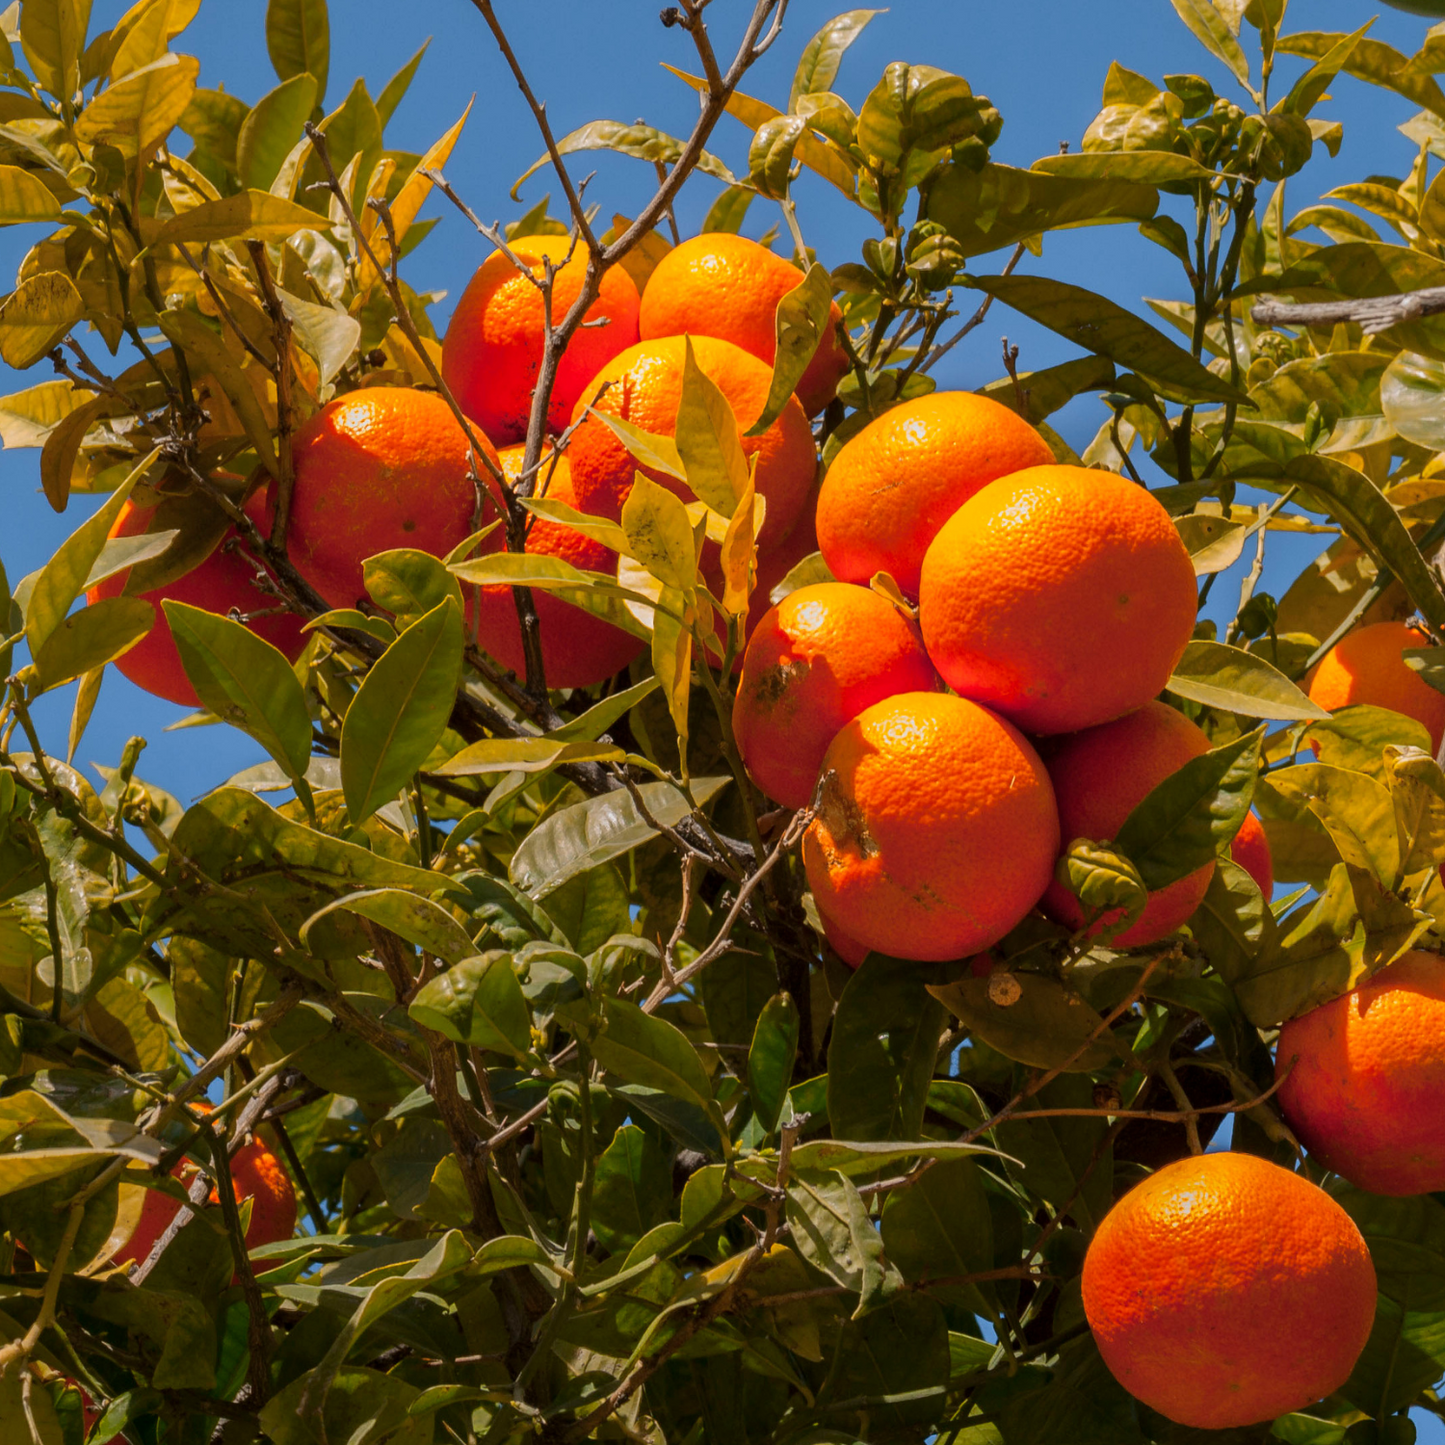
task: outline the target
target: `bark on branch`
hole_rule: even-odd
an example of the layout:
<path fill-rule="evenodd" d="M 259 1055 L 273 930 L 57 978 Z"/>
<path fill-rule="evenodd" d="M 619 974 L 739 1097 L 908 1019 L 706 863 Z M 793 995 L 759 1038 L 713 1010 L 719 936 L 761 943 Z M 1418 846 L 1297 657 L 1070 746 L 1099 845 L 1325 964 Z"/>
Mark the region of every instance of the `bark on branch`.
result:
<path fill-rule="evenodd" d="M 1251 318 L 1256 324 L 1268 326 L 1278 324 L 1313 327 L 1332 326 L 1341 322 L 1360 324 L 1366 336 L 1382 332 L 1399 323 L 1445 313 L 1445 287 L 1432 287 L 1390 296 L 1311 303 L 1289 303 L 1268 299 L 1259 302 L 1251 309 Z"/>

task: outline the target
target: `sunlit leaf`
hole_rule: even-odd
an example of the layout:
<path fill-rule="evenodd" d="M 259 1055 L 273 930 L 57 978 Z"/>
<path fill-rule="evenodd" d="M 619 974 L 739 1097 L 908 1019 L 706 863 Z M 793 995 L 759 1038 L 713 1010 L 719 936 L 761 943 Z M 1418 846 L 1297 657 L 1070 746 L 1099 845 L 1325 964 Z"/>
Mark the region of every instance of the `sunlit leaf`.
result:
<path fill-rule="evenodd" d="M 319 104 L 324 98 L 328 78 L 330 43 L 329 20 L 325 0 L 268 0 L 265 23 L 267 51 L 278 78 L 283 82 L 303 73 L 309 73 L 316 80 L 317 91 L 315 103 Z"/>
<path fill-rule="evenodd" d="M 49 271 L 30 276 L 0 303 L 0 359 L 17 370 L 30 367 L 62 340 L 84 313 L 83 300 L 73 281 L 63 272 Z"/>
<path fill-rule="evenodd" d="M 1200 639 L 1189 643 L 1166 688 L 1171 694 L 1248 717 L 1288 720 L 1314 720 L 1326 715 L 1310 698 L 1263 658 L 1240 648 Z"/>

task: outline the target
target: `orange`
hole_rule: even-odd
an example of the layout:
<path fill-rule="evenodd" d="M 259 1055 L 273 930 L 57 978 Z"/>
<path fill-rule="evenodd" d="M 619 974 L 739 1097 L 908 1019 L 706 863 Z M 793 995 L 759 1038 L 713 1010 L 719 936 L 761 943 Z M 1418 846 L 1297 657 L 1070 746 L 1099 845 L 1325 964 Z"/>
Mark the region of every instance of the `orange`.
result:
<path fill-rule="evenodd" d="M 472 533 L 477 498 L 469 470 L 467 437 L 446 403 L 434 393 L 397 387 L 378 387 L 353 392 L 332 401 L 298 430 L 293 449 L 295 481 L 288 546 L 291 559 L 308 582 L 334 607 L 350 607 L 364 595 L 362 561 L 383 551 L 407 547 L 443 557 Z M 495 462 L 496 454 L 486 437 L 477 438 Z M 490 475 L 482 469 L 481 482 L 490 488 Z"/>
<path fill-rule="evenodd" d="M 1277 1047 L 1277 1076 L 1289 1071 L 1278 1094 L 1287 1122 L 1314 1156 L 1357 1186 L 1377 1194 L 1400 1196 L 1445 1190 L 1445 1115 L 1440 1102 L 1445 1090 L 1445 960 L 1435 954 L 1412 950 L 1348 993 L 1285 1024 Z"/>
<path fill-rule="evenodd" d="M 547 684 L 554 688 L 584 688 L 614 675 L 644 649 L 644 641 L 548 592 L 532 590 L 537 613 Z M 479 645 L 505 666 L 521 674 L 526 672 L 520 626 L 510 586 L 477 588 L 476 634 Z M 526 547 L 528 554 L 556 557 L 584 571 L 616 573 L 617 555 L 612 549 L 559 522 L 536 516 L 531 520 Z M 538 474 L 538 491 L 546 497 L 575 507 L 566 457 L 544 459 Z M 513 482 L 521 474 L 525 446 L 504 448 L 499 457 L 507 478 Z M 493 534 L 500 548 L 500 532 Z"/>
<path fill-rule="evenodd" d="M 984 950 L 1018 924 L 1038 900 L 1049 879 L 1058 847 L 1058 816 L 1047 772 L 1031 745 L 1013 726 L 975 703 L 940 692 L 913 692 L 888 698 L 845 724 L 823 757 L 824 783 L 818 815 L 804 836 L 803 859 L 818 909 L 863 948 L 921 960 L 947 960 Z"/>
<path fill-rule="evenodd" d="M 285 1167 L 257 1135 L 235 1152 L 229 1160 L 237 1202 L 252 1199 L 251 1215 L 245 1237 L 247 1251 L 291 1238 L 295 1232 L 297 1209 L 294 1188 Z M 158 1191 L 147 1189 L 135 1230 L 113 1257 L 114 1265 L 142 1262 L 184 1206 Z M 183 1157 L 172 1170 L 172 1176 L 187 1186 L 198 1172 L 197 1166 Z M 213 1186 L 208 1203 L 219 1206 L 219 1191 Z M 204 1112 L 210 1112 L 208 1105 L 200 1105 Z"/>
<path fill-rule="evenodd" d="M 733 710 L 733 726 L 738 747 L 751 776 L 763 791 L 788 808 L 803 808 L 811 801 L 825 752 L 844 724 L 878 702 L 900 693 L 933 691 L 938 681 L 913 624 L 882 596 L 865 588 L 842 583 L 827 583 L 799 588 L 765 613 L 747 646 Z"/>
<path fill-rule="evenodd" d="M 958 692 L 996 709 L 1028 732 L 1043 734 L 1073 731 L 1111 720 L 1135 709 L 1162 691 L 1191 636 L 1198 608 L 1193 567 L 1168 513 L 1146 489 L 1109 471 L 1042 465 L 990 483 L 959 508 L 930 545 L 921 573 L 920 614 L 925 644 L 943 679 Z"/>
<path fill-rule="evenodd" d="M 1271 898 L 1273 890 L 1273 870 L 1272 855 L 1263 825 L 1255 813 L 1249 812 L 1230 846 L 1232 860 L 1251 875 L 1267 903 Z"/>
<path fill-rule="evenodd" d="M 820 912 L 819 917 L 826 940 L 842 962 L 849 968 L 855 970 L 862 965 L 870 950 L 851 937 L 833 920 Z"/>
<path fill-rule="evenodd" d="M 802 283 L 804 273 L 760 243 L 730 233 L 712 232 L 686 240 L 668 252 L 653 271 L 642 294 L 638 331 L 642 340 L 685 334 L 719 337 L 740 346 L 771 368 L 776 356 L 775 310 L 782 297 Z M 842 311 L 832 303 L 828 327 L 794 391 L 808 416 L 821 411 L 832 399 L 849 363 L 838 335 Z"/>
<path fill-rule="evenodd" d="M 1249 1153 L 1213 1153 L 1172 1162 L 1136 1186 L 1106 1215 L 1089 1248 L 1081 1277 L 1084 1309 L 1104 1361 L 1122 1385 L 1147 1405 L 1178 1424 L 1211 1430 L 1252 1425 L 1290 1413 L 1333 1393 L 1345 1383 L 1369 1336 L 1376 1309 L 1376 1277 L 1370 1254 L 1356 1225 L 1336 1201 L 1308 1180 Z"/>
<path fill-rule="evenodd" d="M 155 621 L 150 632 L 114 662 L 117 669 L 134 684 L 152 694 L 185 707 L 198 708 L 201 704 L 185 672 L 160 602 L 167 598 L 218 614 L 271 612 L 284 604 L 255 585 L 258 567 L 234 549 L 236 534 L 233 528 L 204 560 L 183 576 L 139 595 L 155 606 Z M 251 619 L 246 625 L 294 661 L 305 644 L 300 617 L 283 612 Z M 109 531 L 110 538 L 136 536 L 148 530 L 155 508 L 142 508 L 127 500 Z M 106 578 L 86 594 L 88 604 L 122 594 L 129 572 Z M 254 497 L 245 509 L 259 525 L 263 523 L 261 501 Z"/>
<path fill-rule="evenodd" d="M 442 374 L 464 412 L 500 443 L 524 440 L 545 346 L 545 306 L 541 290 L 502 253 L 497 251 L 477 270 L 456 306 L 442 345 Z M 560 433 L 590 379 L 606 362 L 638 340 L 638 295 L 635 283 L 620 265 L 603 273 L 599 296 L 586 313 L 584 326 L 575 332 L 559 364 L 546 422 L 550 431 Z M 554 324 L 560 324 L 581 293 L 587 271 L 587 250 L 580 244 L 567 260 L 571 243 L 566 236 L 532 236 L 508 244 L 536 278 L 544 277 L 544 257 L 562 265 L 553 278 L 552 313 Z"/>
<path fill-rule="evenodd" d="M 595 376 L 572 419 L 578 421 L 603 383 L 608 385 L 594 409 L 621 418 L 647 432 L 674 437 L 684 368 L 685 337 L 674 336 L 640 343 L 615 357 Z M 814 479 L 817 458 L 806 416 L 795 398 L 789 399 L 781 415 L 761 437 L 743 439 L 744 453 L 757 457 L 756 488 L 766 500 L 766 519 L 758 542 L 768 549 L 786 537 L 799 517 Z M 638 469 L 690 502 L 695 500 L 684 484 L 660 472 L 639 466 L 611 430 L 595 416 L 584 420 L 573 435 L 567 452 L 579 508 L 616 520 Z M 728 400 L 744 433 L 763 412 L 772 375 L 768 367 L 731 342 L 703 336 L 691 339 L 698 364 Z"/>
<path fill-rule="evenodd" d="M 1163 703 L 1149 702 L 1132 714 L 1062 740 L 1046 762 L 1057 798 L 1063 846 L 1081 837 L 1104 843 L 1114 838 L 1135 806 L 1156 786 L 1192 759 L 1210 750 L 1210 740 L 1194 723 Z M 1111 941 L 1118 947 L 1134 947 L 1154 942 L 1173 932 L 1191 916 L 1207 891 L 1214 869 L 1213 861 L 1149 896 L 1141 917 Z M 1076 897 L 1055 878 L 1042 897 L 1045 913 L 1076 930 L 1085 922 L 1084 909 Z"/>
<path fill-rule="evenodd" d="M 909 598 L 917 598 L 923 558 L 935 536 L 960 506 L 989 482 L 1022 469 L 1053 462 L 1053 453 L 1035 429 L 1005 406 L 972 392 L 939 392 L 904 403 L 882 414 L 842 446 L 829 469 L 818 504 L 818 533 L 821 549 L 831 571 L 841 580 L 866 583 L 879 571 L 888 571 Z"/>
<path fill-rule="evenodd" d="M 1430 733 L 1432 749 L 1438 751 L 1445 728 L 1445 697 L 1407 666 L 1401 655 L 1404 650 L 1431 647 L 1430 639 L 1422 632 L 1398 621 L 1374 623 L 1346 635 L 1318 664 L 1309 682 L 1309 697 L 1319 706 L 1330 711 L 1361 703 L 1389 709 L 1419 721 Z"/>

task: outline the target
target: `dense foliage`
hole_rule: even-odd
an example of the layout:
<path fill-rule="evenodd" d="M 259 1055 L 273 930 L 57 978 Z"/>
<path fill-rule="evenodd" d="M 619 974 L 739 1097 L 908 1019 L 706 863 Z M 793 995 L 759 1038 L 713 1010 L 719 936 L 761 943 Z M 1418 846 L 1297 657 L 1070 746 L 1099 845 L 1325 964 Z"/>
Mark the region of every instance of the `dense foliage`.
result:
<path fill-rule="evenodd" d="M 1150 794 L 1111 846 L 1073 849 L 1065 872 L 1091 906 L 1125 905 L 1222 853 L 1252 804 L 1265 819 L 1284 896 L 1273 906 L 1227 856 L 1187 931 L 1133 953 L 1032 917 L 1000 944 L 993 974 L 873 955 L 853 973 L 823 943 L 795 846 L 809 816 L 767 809 L 741 769 L 728 711 L 755 558 L 753 493 L 727 402 L 695 373 L 673 450 L 634 434 L 633 453 L 687 481 L 696 503 L 654 486 L 607 536 L 625 555 L 615 577 L 523 555 L 532 479 L 508 489 L 507 553 L 387 551 L 366 568 L 372 608 L 329 612 L 286 557 L 292 434 L 329 398 L 371 384 L 442 387 L 429 304 L 401 276 L 466 115 L 423 156 L 391 149 L 385 131 L 421 55 L 382 90 L 329 87 L 325 0 L 269 0 L 265 29 L 279 84 L 254 104 L 200 83 L 200 62 L 174 49 L 201 0 L 142 0 L 109 32 L 87 34 L 88 0 L 19 0 L 0 16 L 0 224 L 46 223 L 0 308 L 0 357 L 36 380 L 0 403 L 4 446 L 35 447 L 51 505 L 108 494 L 40 572 L 1 587 L 6 683 L 0 730 L 0 1439 L 63 1442 L 659 1441 L 1181 1442 L 1195 1436 L 1135 1404 L 1104 1370 L 1082 1318 L 1077 1277 L 1088 1238 L 1118 1191 L 1233 1118 L 1233 1147 L 1292 1164 L 1298 1152 L 1272 1101 L 1274 1031 L 1416 947 L 1445 946 L 1445 778 L 1419 723 L 1368 705 L 1324 715 L 1299 680 L 1358 621 L 1417 616 L 1431 637 L 1411 665 L 1445 691 L 1445 324 L 1399 297 L 1445 283 L 1445 32 L 1409 57 L 1365 36 L 1285 31 L 1284 0 L 1174 0 L 1229 94 L 1201 75 L 1108 71 L 1100 113 L 1076 149 L 1021 169 L 993 159 L 1005 119 L 958 75 L 899 60 L 871 86 L 839 79 L 846 49 L 866 24 L 890 25 L 898 51 L 928 53 L 903 12 L 849 11 L 811 39 L 777 108 L 741 88 L 751 61 L 788 37 L 781 0 L 709 19 L 742 35 L 734 60 L 715 55 L 696 0 L 662 14 L 696 46 L 701 120 L 688 140 L 605 119 L 545 144 L 573 210 L 526 210 L 505 236 L 558 233 L 641 282 L 669 245 L 669 202 L 683 183 L 718 187 L 706 228 L 737 231 L 751 207 L 774 206 L 801 283 L 778 309 L 777 408 L 808 363 L 836 296 L 848 327 L 851 371 L 815 429 L 822 462 L 889 406 L 931 390 L 937 361 L 997 303 L 1074 342 L 1078 358 L 986 388 L 1041 429 L 1059 457 L 1142 478 L 1177 520 L 1207 598 L 1217 576 L 1254 549 L 1232 622 L 1200 626 L 1168 691 L 1209 734 L 1215 751 Z M 207 725 L 243 728 L 272 759 L 185 806 L 147 782 L 142 738 L 91 782 L 73 765 L 108 664 L 154 625 L 144 592 L 186 573 L 233 527 L 278 606 L 316 623 L 295 666 L 228 616 L 167 610 Z M 1382 1292 L 1371 1343 L 1338 1397 L 1232 1440 L 1403 1441 L 1445 1367 L 1445 1209 L 1435 1198 L 1383 1199 L 1331 1183 L 1372 1246 Z M 535 646 L 517 679 L 465 637 L 463 590 L 484 583 L 547 589 L 648 639 L 632 676 L 587 692 L 548 693 Z M 108 1262 L 182 1155 L 220 1182 L 251 1129 L 275 1143 L 305 1203 L 298 1236 L 250 1252 L 229 1191 L 129 1273 Z M 1179 259 L 1180 298 L 1148 301 L 1160 325 L 1038 271 L 1044 234 L 1104 223 Z M 1299 210 L 1286 182 L 1341 132 L 1320 110 L 1351 79 L 1403 104 L 1397 176 L 1371 175 Z M 564 158 L 601 147 L 659 166 L 648 209 L 598 234 Z M 841 262 L 791 197 L 801 169 L 829 181 L 873 219 L 859 259 Z M 1277 598 L 1258 589 L 1271 537 L 1316 532 L 1327 549 Z M 1046 420 L 1083 392 L 1100 399 L 1099 433 L 1079 459 Z M 38 736 L 34 701 L 74 684 L 69 739 Z M 106 541 L 128 496 L 158 505 L 151 533 Z M 723 590 L 711 592 L 696 563 L 703 533 L 721 546 Z M 551 378 L 544 367 L 525 462 L 536 473 Z M 265 484 L 280 498 L 264 534 L 241 504 Z M 86 587 L 131 569 L 125 592 L 73 611 Z M 582 320 L 586 295 L 550 336 L 553 361 Z M 823 575 L 810 557 L 772 595 Z M 511 54 L 489 0 L 477 15 Z"/>

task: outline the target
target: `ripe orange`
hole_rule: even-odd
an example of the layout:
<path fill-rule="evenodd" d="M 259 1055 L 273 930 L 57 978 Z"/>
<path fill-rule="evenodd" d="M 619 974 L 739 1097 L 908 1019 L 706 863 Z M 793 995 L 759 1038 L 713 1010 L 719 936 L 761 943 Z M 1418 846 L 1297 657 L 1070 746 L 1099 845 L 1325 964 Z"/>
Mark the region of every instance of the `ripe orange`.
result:
<path fill-rule="evenodd" d="M 984 950 L 1014 927 L 1037 902 L 1049 878 L 1058 847 L 1058 818 L 1048 774 L 1031 745 L 1011 724 L 965 699 L 933 691 L 899 694 L 869 708 L 841 728 L 822 761 L 826 778 L 818 816 L 803 837 L 803 861 L 819 911 L 864 947 L 918 960 L 946 960 Z"/>
<path fill-rule="evenodd" d="M 747 647 L 733 710 L 733 726 L 738 746 L 750 774 L 763 791 L 788 808 L 803 808 L 811 801 L 824 754 L 844 724 L 872 705 L 900 693 L 933 691 L 938 681 L 914 627 L 889 601 L 867 589 L 840 582 L 798 588 L 761 618 Z"/>
<path fill-rule="evenodd" d="M 1127 716 L 1064 739 L 1048 756 L 1047 765 L 1057 798 L 1063 846 L 1081 837 L 1101 842 L 1113 840 L 1134 807 L 1159 783 L 1210 747 L 1209 739 L 1194 723 L 1163 703 L 1152 701 Z M 1212 861 L 1184 878 L 1150 894 L 1141 917 L 1112 940 L 1117 947 L 1133 947 L 1153 942 L 1173 932 L 1195 911 L 1207 890 L 1215 867 Z M 1043 908 L 1051 917 L 1075 930 L 1086 921 L 1081 903 L 1055 878 L 1043 896 Z"/>
<path fill-rule="evenodd" d="M 186 575 L 140 595 L 155 606 L 155 621 L 149 634 L 115 661 L 116 668 L 129 680 L 146 691 L 184 707 L 198 708 L 201 704 L 186 675 L 160 602 L 168 598 L 224 616 L 234 608 L 243 615 L 279 608 L 279 600 L 254 585 L 257 568 L 231 546 L 237 534 L 231 529 L 212 553 Z M 247 626 L 294 661 L 305 644 L 301 617 L 278 613 L 248 621 Z M 136 536 L 148 530 L 155 508 L 142 508 L 127 500 L 109 531 L 110 538 Z M 122 594 L 129 572 L 109 577 L 87 592 L 88 604 Z M 258 496 L 247 505 L 246 512 L 261 524 L 263 508 Z"/>
<path fill-rule="evenodd" d="M 1398 1196 L 1445 1190 L 1445 1113 L 1439 1104 L 1445 1089 L 1445 960 L 1435 954 L 1412 950 L 1348 993 L 1285 1024 L 1277 1048 L 1277 1075 L 1288 1073 L 1278 1095 L 1289 1126 L 1320 1161 L 1361 1188 L 1379 1194 Z"/>
<path fill-rule="evenodd" d="M 970 392 L 941 392 L 905 402 L 874 420 L 841 448 L 828 471 L 819 500 L 818 533 L 821 549 L 831 571 L 841 580 L 866 584 L 879 570 L 889 572 L 907 596 L 917 598 L 923 559 L 935 536 L 960 506 L 989 482 L 1023 469 L 1053 462 L 1052 451 L 1033 427 L 1003 405 Z"/>
<path fill-rule="evenodd" d="M 1330 712 L 1349 705 L 1366 704 L 1389 709 L 1415 719 L 1429 730 L 1432 748 L 1438 750 L 1445 727 L 1445 698 L 1403 662 L 1401 651 L 1431 646 L 1426 634 L 1401 622 L 1380 622 L 1361 628 L 1345 636 L 1318 664 L 1309 682 L 1309 698 Z"/>
<path fill-rule="evenodd" d="M 411 548 L 442 557 L 471 534 L 477 499 L 469 471 L 467 437 L 445 402 L 434 393 L 398 387 L 377 387 L 350 393 L 329 403 L 297 432 L 293 450 L 295 481 L 288 546 L 295 567 L 332 607 L 350 607 L 364 594 L 362 562 L 367 558 L 390 549 Z M 478 439 L 495 462 L 496 453 L 485 436 Z M 481 481 L 490 487 L 490 477 L 483 469 Z"/>
<path fill-rule="evenodd" d="M 1329 1195 L 1305 1179 L 1251 1154 L 1215 1153 L 1173 1161 L 1135 1187 L 1106 1215 L 1088 1250 L 1082 1276 L 1084 1310 L 1103 1358 L 1118 1381 L 1147 1405 L 1178 1424 L 1212 1430 L 1251 1425 L 1294 1412 L 1343 1386 L 1369 1337 L 1376 1306 L 1376 1276 L 1368 1250 L 1355 1223 Z"/>
<path fill-rule="evenodd" d="M 462 409 L 498 443 L 524 440 L 545 342 L 545 306 L 541 290 L 499 251 L 479 267 L 459 300 L 443 341 L 442 374 Z M 548 413 L 548 430 L 560 433 L 589 381 L 611 358 L 638 341 L 638 296 L 635 283 L 620 265 L 602 274 L 600 295 L 587 312 L 585 326 L 575 332 L 560 363 Z M 529 266 L 533 277 L 544 278 L 544 257 L 562 265 L 553 280 L 552 315 L 558 325 L 581 294 L 587 270 L 587 250 L 580 244 L 567 260 L 571 244 L 566 236 L 533 236 L 509 244 L 511 250 Z"/>
<path fill-rule="evenodd" d="M 685 337 L 674 336 L 640 343 L 617 356 L 597 374 L 572 417 L 578 421 L 602 384 L 609 383 L 595 409 L 621 418 L 650 433 L 674 437 L 684 365 Z M 766 500 L 766 517 L 759 544 L 769 548 L 786 537 L 801 513 L 816 471 L 816 453 L 807 420 L 795 397 L 790 399 L 781 415 L 762 437 L 743 439 L 744 453 L 757 457 L 756 488 Z M 607 426 L 595 416 L 585 419 L 573 435 L 567 454 L 580 509 L 616 520 L 638 469 L 690 502 L 694 499 L 680 481 L 639 466 Z M 698 365 L 727 397 L 741 429 L 745 432 L 763 412 L 771 381 L 770 368 L 731 342 L 703 336 L 691 339 Z"/>
<path fill-rule="evenodd" d="M 870 950 L 849 935 L 833 920 L 820 912 L 819 917 L 827 942 L 845 965 L 854 971 L 862 965 Z"/>
<path fill-rule="evenodd" d="M 244 1241 L 248 1250 L 291 1238 L 295 1232 L 297 1209 L 294 1188 L 284 1165 L 256 1135 L 231 1157 L 231 1172 L 237 1200 L 252 1199 L 252 1210 Z M 112 1263 L 120 1265 L 144 1261 L 183 1206 L 159 1191 L 147 1190 L 136 1227 L 127 1242 L 113 1255 Z M 188 1185 L 198 1171 L 197 1166 L 183 1157 L 171 1171 L 173 1177 Z M 219 1206 L 219 1191 L 213 1186 L 208 1203 Z"/>
<path fill-rule="evenodd" d="M 645 642 L 545 591 L 533 589 L 547 682 L 553 688 L 584 688 L 614 675 L 644 649 Z M 520 626 L 510 586 L 477 588 L 476 634 L 479 645 L 506 667 L 523 674 L 525 665 Z M 526 549 L 529 554 L 557 557 L 584 571 L 615 573 L 618 556 L 610 548 L 565 525 L 537 516 L 531 520 Z M 545 484 L 545 497 L 575 506 L 565 455 L 553 463 L 544 459 L 539 476 L 539 490 Z M 524 446 L 506 448 L 499 454 L 503 470 L 511 482 L 521 474 Z M 496 549 L 502 545 L 500 533 L 493 533 Z"/>
<path fill-rule="evenodd" d="M 1193 567 L 1169 515 L 1145 488 L 1107 471 L 1042 465 L 992 482 L 960 507 L 931 544 L 921 570 L 920 615 L 925 643 L 938 671 L 953 689 L 1001 712 L 1027 731 L 1042 734 L 1073 731 L 1111 720 L 1141 706 L 1162 690 L 1190 639 L 1198 608 Z"/>
<path fill-rule="evenodd" d="M 771 368 L 776 356 L 775 314 L 780 299 L 803 282 L 803 274 L 789 262 L 758 242 L 731 233 L 713 232 L 688 239 L 668 252 L 656 266 L 642 294 L 638 333 L 642 340 L 685 334 L 719 337 L 740 346 Z M 842 311 L 833 303 L 827 330 L 794 391 L 808 416 L 816 414 L 832 400 L 849 364 L 837 335 Z"/>
<path fill-rule="evenodd" d="M 1251 875 L 1266 901 L 1270 900 L 1273 890 L 1273 864 L 1267 836 L 1262 823 L 1254 813 L 1250 811 L 1229 847 L 1232 860 Z"/>

